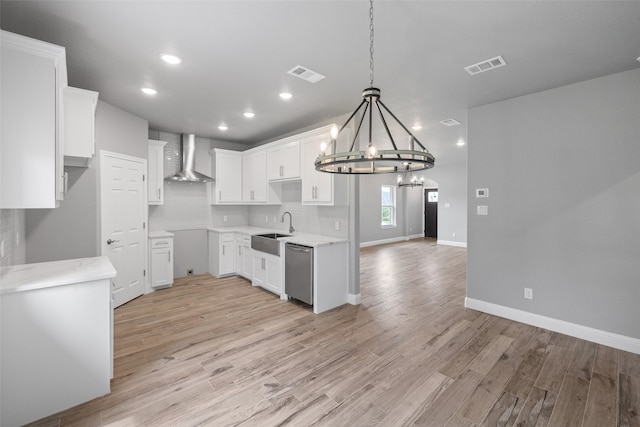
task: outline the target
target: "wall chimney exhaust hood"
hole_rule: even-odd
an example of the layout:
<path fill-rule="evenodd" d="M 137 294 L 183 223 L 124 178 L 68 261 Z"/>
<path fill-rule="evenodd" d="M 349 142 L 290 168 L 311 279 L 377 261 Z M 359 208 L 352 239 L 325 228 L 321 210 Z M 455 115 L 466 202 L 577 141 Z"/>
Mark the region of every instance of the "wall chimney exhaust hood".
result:
<path fill-rule="evenodd" d="M 181 167 L 183 168 L 170 177 L 164 179 L 168 181 L 189 182 L 213 182 L 215 179 L 200 173 L 195 170 L 195 153 L 196 149 L 195 142 L 195 134 L 182 134 L 180 146 L 180 156 L 182 160 Z"/>

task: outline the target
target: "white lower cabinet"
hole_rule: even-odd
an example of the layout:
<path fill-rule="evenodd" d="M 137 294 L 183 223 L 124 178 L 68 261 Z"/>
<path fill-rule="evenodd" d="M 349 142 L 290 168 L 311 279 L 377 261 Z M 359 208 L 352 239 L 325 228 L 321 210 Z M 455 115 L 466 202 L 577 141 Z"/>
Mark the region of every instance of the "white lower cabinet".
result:
<path fill-rule="evenodd" d="M 236 273 L 244 277 L 249 280 L 252 280 L 253 276 L 253 255 L 251 247 L 251 239 L 249 234 L 240 234 L 240 233 L 236 235 Z"/>
<path fill-rule="evenodd" d="M 253 273 L 252 286 L 259 286 L 276 294 L 281 297 L 283 280 L 281 258 L 277 256 L 257 251 L 253 251 Z"/>
<path fill-rule="evenodd" d="M 173 281 L 173 237 L 164 236 L 162 237 L 156 237 L 150 236 L 150 287 L 155 288 L 171 287 Z"/>
<path fill-rule="evenodd" d="M 235 266 L 236 255 L 235 257 L 235 233 L 222 233 L 214 231 L 209 231 L 209 272 L 214 276 L 219 278 L 225 276 L 235 274 L 236 271 Z"/>

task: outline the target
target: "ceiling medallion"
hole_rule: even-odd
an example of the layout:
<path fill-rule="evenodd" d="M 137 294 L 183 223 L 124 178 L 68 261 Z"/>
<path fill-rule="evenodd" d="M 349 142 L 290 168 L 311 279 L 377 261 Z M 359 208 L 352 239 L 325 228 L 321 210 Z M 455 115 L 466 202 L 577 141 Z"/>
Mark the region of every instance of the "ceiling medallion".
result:
<path fill-rule="evenodd" d="M 435 159 L 400 120 L 392 113 L 380 99 L 380 89 L 373 86 L 373 78 L 374 63 L 373 58 L 373 39 L 374 35 L 373 20 L 373 0 L 370 0 L 370 86 L 364 90 L 362 94 L 363 100 L 339 130 L 335 126 L 331 131 L 331 145 L 329 154 L 326 153 L 327 146 L 320 147 L 322 151 L 315 162 L 315 169 L 322 172 L 341 174 L 367 174 L 398 173 L 416 171 L 433 168 Z M 354 136 L 347 151 L 338 152 L 337 141 L 338 137 L 346 127 L 354 118 L 364 105 L 364 108 Z M 378 149 L 372 142 L 372 131 L 374 115 L 375 108 L 391 145 L 392 149 Z M 408 149 L 399 149 L 391 133 L 384 113 L 388 114 L 406 133 Z M 357 150 L 355 146 L 364 120 L 368 115 L 368 145 L 366 150 Z M 420 149 L 416 149 L 416 143 Z"/>

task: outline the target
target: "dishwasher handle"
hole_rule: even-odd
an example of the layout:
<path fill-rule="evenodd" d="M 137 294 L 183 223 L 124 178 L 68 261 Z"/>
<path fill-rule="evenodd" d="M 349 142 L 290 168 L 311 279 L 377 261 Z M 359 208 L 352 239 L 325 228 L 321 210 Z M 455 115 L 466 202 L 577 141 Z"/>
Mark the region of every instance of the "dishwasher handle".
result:
<path fill-rule="evenodd" d="M 311 247 L 301 246 L 292 244 L 288 244 L 286 245 L 287 249 L 296 251 L 300 252 L 309 253 L 312 249 Z"/>

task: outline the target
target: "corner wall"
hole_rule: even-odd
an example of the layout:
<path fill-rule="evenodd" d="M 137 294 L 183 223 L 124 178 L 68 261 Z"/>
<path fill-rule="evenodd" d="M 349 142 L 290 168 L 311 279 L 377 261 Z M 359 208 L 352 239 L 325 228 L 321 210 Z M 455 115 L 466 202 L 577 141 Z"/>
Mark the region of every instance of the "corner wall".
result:
<path fill-rule="evenodd" d="M 26 263 L 44 262 L 95 256 L 99 255 L 100 222 L 99 217 L 100 190 L 99 185 L 99 151 L 104 150 L 146 159 L 148 154 L 147 145 L 147 121 L 99 100 L 96 112 L 96 126 L 95 130 L 96 154 L 89 168 L 65 167 L 65 172 L 69 173 L 69 190 L 59 207 L 54 209 L 33 209 L 25 210 L 26 256 Z"/>
<path fill-rule="evenodd" d="M 468 178 L 468 263 L 467 306 L 538 325 L 547 322 L 546 327 L 630 351 L 640 352 L 640 323 L 638 316 L 640 263 L 640 69 L 629 71 L 487 105 L 469 111 Z M 476 199 L 474 188 L 489 188 L 489 199 Z M 488 205 L 488 216 L 476 215 L 476 205 Z M 524 287 L 533 289 L 533 300 L 524 299 Z"/>

